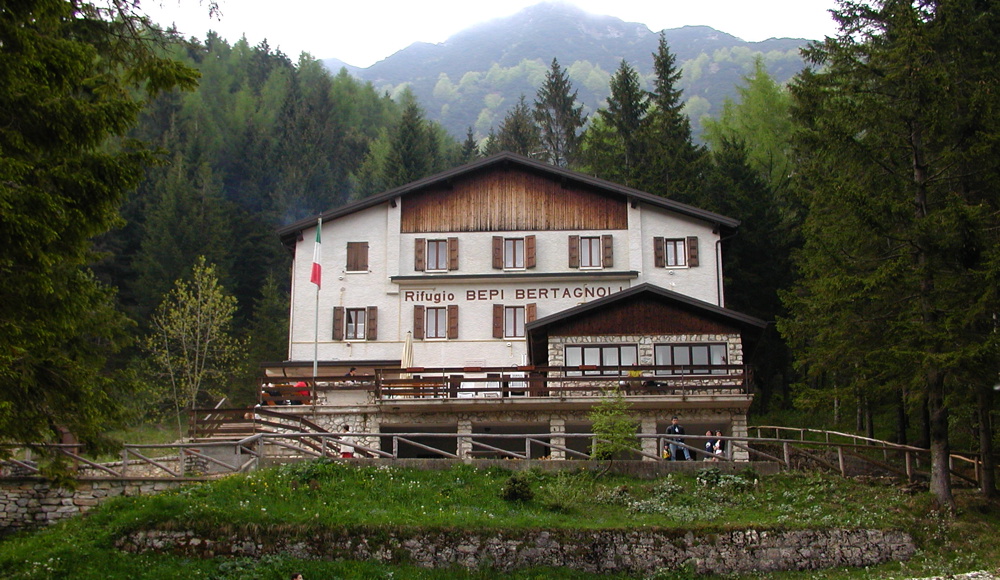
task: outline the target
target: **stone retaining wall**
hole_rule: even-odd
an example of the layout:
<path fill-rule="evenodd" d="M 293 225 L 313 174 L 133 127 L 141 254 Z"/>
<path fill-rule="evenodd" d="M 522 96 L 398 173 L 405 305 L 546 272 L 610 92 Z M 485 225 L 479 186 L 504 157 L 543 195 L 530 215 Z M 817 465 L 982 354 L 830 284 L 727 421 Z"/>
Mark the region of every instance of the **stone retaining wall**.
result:
<path fill-rule="evenodd" d="M 234 535 L 213 538 L 182 531 L 139 531 L 117 541 L 117 548 L 133 553 L 170 552 L 190 557 L 234 556 L 256 558 L 277 554 L 304 559 L 344 559 L 413 564 L 429 568 L 462 567 L 474 569 L 488 566 L 503 571 L 539 566 L 562 567 L 592 573 L 650 573 L 660 569 L 692 569 L 699 574 L 724 574 L 869 566 L 889 561 L 909 560 L 916 548 L 911 537 L 903 532 L 872 530 L 815 530 L 781 531 L 744 530 L 698 535 L 691 533 L 650 530 L 512 530 L 476 534 L 459 530 L 400 530 L 383 531 L 368 529 L 336 529 L 294 537 L 263 530 L 262 536 Z"/>
<path fill-rule="evenodd" d="M 184 480 L 78 480 L 74 489 L 53 486 L 51 482 L 36 477 L 5 479 L 0 485 L 0 535 L 25 530 L 37 529 L 86 512 L 109 497 L 155 494 L 185 484 Z"/>

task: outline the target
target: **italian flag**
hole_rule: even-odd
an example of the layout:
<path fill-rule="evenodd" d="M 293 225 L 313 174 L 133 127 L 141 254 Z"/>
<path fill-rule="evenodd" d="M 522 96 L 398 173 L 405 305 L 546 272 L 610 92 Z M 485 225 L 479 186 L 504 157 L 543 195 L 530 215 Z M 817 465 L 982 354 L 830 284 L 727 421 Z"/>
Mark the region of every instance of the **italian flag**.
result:
<path fill-rule="evenodd" d="M 321 286 L 321 235 L 322 219 L 320 218 L 317 225 L 313 259 L 310 282 L 316 284 L 319 289 Z"/>

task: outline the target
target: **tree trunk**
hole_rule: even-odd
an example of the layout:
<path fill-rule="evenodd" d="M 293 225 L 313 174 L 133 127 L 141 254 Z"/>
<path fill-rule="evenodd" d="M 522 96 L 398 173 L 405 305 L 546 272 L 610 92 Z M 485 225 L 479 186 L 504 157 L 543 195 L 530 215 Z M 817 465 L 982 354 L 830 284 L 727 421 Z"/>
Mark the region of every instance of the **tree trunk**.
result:
<path fill-rule="evenodd" d="M 996 463 L 993 446 L 993 427 L 991 414 L 993 406 L 993 392 L 991 384 L 980 385 L 977 391 L 977 411 L 979 427 L 979 448 L 981 459 L 980 490 L 983 495 L 988 498 L 993 498 L 997 497 L 995 474 Z"/>
<path fill-rule="evenodd" d="M 931 462 L 931 473 L 930 490 L 936 498 L 941 506 L 953 510 L 957 507 L 952 492 L 950 476 L 950 449 L 948 429 L 948 421 L 949 411 L 944 399 L 944 374 L 935 368 L 927 371 L 927 396 L 929 419 Z"/>
<path fill-rule="evenodd" d="M 903 445 L 907 444 L 907 439 L 908 417 L 905 404 L 905 394 L 902 388 L 895 391 L 896 398 L 895 402 L 896 410 L 896 435 L 895 439 L 897 444 Z"/>

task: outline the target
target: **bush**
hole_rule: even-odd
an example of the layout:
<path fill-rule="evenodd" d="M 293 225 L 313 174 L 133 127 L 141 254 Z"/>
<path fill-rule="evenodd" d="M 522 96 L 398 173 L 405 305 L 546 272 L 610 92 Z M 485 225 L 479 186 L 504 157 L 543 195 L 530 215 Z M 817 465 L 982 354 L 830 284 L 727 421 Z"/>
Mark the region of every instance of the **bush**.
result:
<path fill-rule="evenodd" d="M 525 502 L 530 501 L 534 498 L 534 494 L 527 479 L 523 474 L 515 473 L 506 480 L 500 494 L 501 499 L 511 502 Z"/>

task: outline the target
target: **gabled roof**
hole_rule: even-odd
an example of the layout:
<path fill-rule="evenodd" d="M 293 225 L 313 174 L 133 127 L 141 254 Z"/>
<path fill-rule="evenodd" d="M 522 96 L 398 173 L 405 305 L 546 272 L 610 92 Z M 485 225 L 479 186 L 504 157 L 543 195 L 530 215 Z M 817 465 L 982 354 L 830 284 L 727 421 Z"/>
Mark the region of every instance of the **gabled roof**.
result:
<path fill-rule="evenodd" d="M 458 177 L 495 168 L 517 167 L 532 172 L 548 175 L 559 181 L 589 186 L 613 195 L 617 195 L 704 221 L 725 229 L 735 229 L 739 224 L 738 220 L 601 179 L 508 152 L 502 152 L 486 158 L 421 179 L 353 203 L 323 212 L 320 216 L 325 222 L 391 201 L 430 186 L 451 181 Z M 317 223 L 317 217 L 310 217 L 278 229 L 277 233 L 286 245 L 293 244 L 303 231 L 312 227 Z"/>
<path fill-rule="evenodd" d="M 743 329 L 765 329 L 768 323 L 755 317 L 709 303 L 648 283 L 644 283 L 633 287 L 530 322 L 525 325 L 525 332 L 528 343 L 528 351 L 532 361 L 537 361 L 546 357 L 549 327 L 558 323 L 588 316 L 612 305 L 632 301 L 641 295 L 648 295 L 696 313 L 707 318 L 712 318 L 726 322 Z M 751 335 L 750 342 L 754 339 Z"/>
<path fill-rule="evenodd" d="M 643 283 L 625 290 L 570 308 L 549 316 L 541 318 L 526 324 L 526 332 L 564 320 L 584 316 L 589 312 L 597 310 L 613 303 L 631 299 L 640 294 L 648 293 L 716 318 L 721 318 L 738 326 L 745 327 L 749 326 L 763 328 L 768 324 L 761 319 L 719 306 L 648 283 Z"/>

